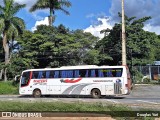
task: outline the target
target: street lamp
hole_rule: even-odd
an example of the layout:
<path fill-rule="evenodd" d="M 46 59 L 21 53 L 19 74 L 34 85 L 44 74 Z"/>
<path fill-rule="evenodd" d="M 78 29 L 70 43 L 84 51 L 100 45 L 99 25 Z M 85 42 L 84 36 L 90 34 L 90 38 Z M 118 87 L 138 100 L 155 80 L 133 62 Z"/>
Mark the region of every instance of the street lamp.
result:
<path fill-rule="evenodd" d="M 126 60 L 126 42 L 125 29 L 125 24 L 124 11 L 124 0 L 122 0 L 122 65 L 127 65 Z"/>

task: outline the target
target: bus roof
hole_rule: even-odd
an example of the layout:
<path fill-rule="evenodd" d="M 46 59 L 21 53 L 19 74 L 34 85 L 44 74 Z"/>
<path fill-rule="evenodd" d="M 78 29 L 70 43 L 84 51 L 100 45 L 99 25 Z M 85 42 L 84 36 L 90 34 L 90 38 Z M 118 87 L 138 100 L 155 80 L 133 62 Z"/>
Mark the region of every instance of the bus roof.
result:
<path fill-rule="evenodd" d="M 39 71 L 52 70 L 68 70 L 81 69 L 92 69 L 105 68 L 123 68 L 126 66 L 103 66 L 89 65 L 81 65 L 79 66 L 65 66 L 58 68 L 47 68 L 35 69 L 31 69 L 25 70 L 22 72 L 31 71 Z"/>
<path fill-rule="evenodd" d="M 69 68 L 82 67 L 99 67 L 96 65 L 80 65 L 76 66 L 63 66 L 59 68 Z"/>

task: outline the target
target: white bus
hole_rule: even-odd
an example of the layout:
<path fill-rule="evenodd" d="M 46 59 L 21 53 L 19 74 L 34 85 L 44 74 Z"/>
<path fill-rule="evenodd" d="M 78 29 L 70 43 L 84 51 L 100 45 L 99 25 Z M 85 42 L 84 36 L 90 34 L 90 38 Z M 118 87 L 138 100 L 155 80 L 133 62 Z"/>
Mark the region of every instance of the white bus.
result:
<path fill-rule="evenodd" d="M 21 76 L 20 79 L 20 87 L 19 91 L 20 95 L 32 95 L 35 97 L 39 97 L 42 95 L 90 95 L 94 98 L 100 98 L 101 96 L 108 95 L 124 95 L 129 94 L 131 87 L 131 80 L 128 68 L 125 66 L 102 66 L 90 65 L 87 65 L 83 66 L 69 66 L 57 68 L 32 69 L 27 70 L 23 71 Z"/>

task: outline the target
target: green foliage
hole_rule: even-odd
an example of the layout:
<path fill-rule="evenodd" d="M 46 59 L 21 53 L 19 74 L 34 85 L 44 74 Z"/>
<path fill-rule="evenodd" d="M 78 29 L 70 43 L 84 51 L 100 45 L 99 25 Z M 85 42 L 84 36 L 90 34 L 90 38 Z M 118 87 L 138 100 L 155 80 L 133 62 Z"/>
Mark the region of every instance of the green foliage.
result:
<path fill-rule="evenodd" d="M 23 20 L 22 19 L 15 16 L 19 11 L 20 10 L 25 7 L 25 4 L 23 4 L 15 3 L 14 0 L 3 0 L 3 4 L 5 5 L 0 5 L 0 32 L 3 36 L 2 40 L 4 53 L 5 53 L 3 57 L 5 58 L 1 59 L 1 56 L 0 56 L 0 62 L 5 62 L 5 66 L 3 65 L 5 69 L 3 74 L 5 82 L 7 79 L 7 70 L 6 68 L 10 65 L 8 65 L 10 61 L 11 58 L 9 57 L 12 55 L 12 51 L 14 48 L 14 42 L 15 38 L 22 34 L 24 29 L 25 29 L 25 24 Z M 1 55 L 1 51 L 0 49 L 0 55 Z"/>
<path fill-rule="evenodd" d="M 17 53 L 13 54 L 12 64 L 10 66 L 10 71 L 14 71 L 13 70 L 17 71 L 21 71 L 25 69 L 32 68 L 37 68 L 54 67 L 70 65 L 87 64 L 98 64 L 99 62 L 99 52 L 98 50 L 94 50 L 94 47 L 98 39 L 89 33 L 85 33 L 81 30 L 69 31 L 69 29 L 64 27 L 63 25 L 59 25 L 58 27 L 54 27 L 42 25 L 38 26 L 36 31 L 33 33 L 29 31 L 24 31 L 23 35 L 17 39 L 17 41 L 20 47 L 19 48 Z M 17 75 L 13 72 L 11 73 L 14 74 L 9 76 Z"/>
<path fill-rule="evenodd" d="M 25 28 L 25 25 L 23 20 L 22 19 L 15 16 L 16 13 L 20 11 L 18 10 L 20 10 L 25 7 L 25 4 L 21 4 L 23 5 L 16 3 L 14 3 L 14 0 L 3 0 L 4 6 L 0 5 L 0 18 L 1 22 L 0 29 L 2 34 L 7 33 L 7 38 L 10 39 L 19 35 L 19 34 L 23 34 L 22 33 Z"/>
<path fill-rule="evenodd" d="M 0 84 L 0 92 L 1 96 L 3 94 L 18 94 L 18 84 L 13 84 L 13 82 L 12 81 L 4 82 L 1 81 Z"/>
<path fill-rule="evenodd" d="M 136 65 L 144 65 L 153 63 L 154 60 L 158 60 L 159 50 L 160 45 L 159 47 L 160 40 L 156 34 L 146 31 L 143 30 L 144 24 L 147 20 L 151 19 L 151 17 L 144 17 L 140 19 L 134 19 L 137 17 L 133 17 L 129 18 L 126 16 L 125 15 L 126 33 L 126 38 L 127 58 L 127 63 L 129 66 L 129 67 Z M 107 32 L 108 34 L 108 36 L 106 36 L 96 44 L 96 49 L 100 50 L 100 54 L 105 54 L 105 56 L 110 56 L 111 58 L 112 59 L 105 60 L 105 64 L 112 65 L 121 65 L 121 23 L 116 23 L 112 29 L 111 30 L 107 29 L 102 31 L 103 32 Z M 102 60 L 100 62 L 101 64 L 104 63 Z M 119 16 L 121 17 L 121 15 L 119 12 Z"/>
<path fill-rule="evenodd" d="M 142 81 L 142 79 L 144 75 L 140 72 L 138 70 L 134 69 L 132 72 L 132 73 L 134 76 L 133 80 L 134 78 L 133 82 L 134 80 L 134 83 L 141 83 Z"/>
<path fill-rule="evenodd" d="M 150 81 L 150 78 L 145 78 L 144 80 L 143 78 L 143 83 L 147 84 L 150 83 L 151 79 Z"/>
<path fill-rule="evenodd" d="M 84 62 L 89 65 L 90 64 L 98 64 L 99 62 L 99 51 L 97 50 L 93 50 L 95 49 L 91 50 L 85 55 Z"/>
<path fill-rule="evenodd" d="M 14 34 L 16 39 L 16 43 L 12 44 L 10 48 L 11 53 L 10 64 L 6 65 L 4 63 L 4 52 L 2 46 L 2 42 L 0 42 L 0 69 L 7 68 L 8 72 L 9 79 L 12 79 L 16 75 L 20 74 L 23 70 L 33 68 L 57 67 L 61 66 L 74 65 L 84 64 L 109 65 L 121 65 L 121 23 L 116 23 L 112 29 L 108 29 L 101 31 L 108 35 L 101 40 L 94 36 L 89 33 L 86 33 L 82 30 L 73 30 L 71 31 L 62 24 L 57 27 L 48 26 L 44 25 L 37 26 L 37 31 L 32 32 L 25 30 L 21 36 L 17 37 L 11 28 L 10 32 Z M 145 65 L 149 63 L 151 64 L 154 60 L 160 60 L 160 51 L 159 53 L 160 48 L 159 43 L 160 45 L 160 36 L 158 36 L 154 33 L 148 32 L 143 30 L 144 24 L 147 20 L 151 19 L 150 17 L 146 17 L 139 19 L 135 19 L 136 17 L 129 18 L 125 15 L 126 21 L 126 27 L 127 49 L 127 63 L 130 68 L 135 65 Z M 140 82 L 142 76 L 138 73 L 133 70 L 131 72 L 137 74 L 136 78 L 137 82 Z M 16 20 L 22 25 L 20 21 Z M 3 24 L 1 26 L 3 29 Z M 121 16 L 121 14 L 118 15 Z"/>
<path fill-rule="evenodd" d="M 71 6 L 71 2 L 70 2 L 67 0 L 60 0 L 62 1 L 54 0 L 37 0 L 37 2 L 30 8 L 30 12 L 31 12 L 41 9 L 49 9 L 50 11 L 49 21 L 49 25 L 51 26 L 53 22 L 54 21 L 52 16 L 53 16 L 56 10 L 59 10 L 63 12 L 68 15 L 69 15 L 69 12 L 64 8 L 69 8 Z M 55 15 L 54 18 L 55 20 Z"/>
<path fill-rule="evenodd" d="M 29 111 L 29 112 L 33 111 L 42 112 L 49 112 L 47 111 L 56 112 L 62 112 L 71 113 L 72 110 L 72 114 L 75 113 L 75 115 L 84 115 L 86 116 L 87 114 L 92 116 L 92 117 L 96 116 L 96 117 L 100 115 L 101 116 L 106 117 L 104 116 L 108 117 L 108 115 L 117 120 L 134 120 L 136 119 L 141 120 L 148 119 L 148 117 L 137 117 L 135 116 L 136 114 L 132 109 L 126 106 L 122 105 L 115 105 L 108 103 L 109 104 L 99 103 L 81 103 L 77 102 L 73 103 L 55 102 L 29 102 L 31 103 L 25 102 L 11 102 L 1 101 L 0 105 L 1 109 L 1 111 L 9 111 L 14 112 L 18 111 L 25 112 Z M 149 119 L 153 120 L 153 117 L 149 117 Z M 149 111 L 151 110 L 146 110 Z M 140 110 L 139 112 L 141 112 Z M 84 113 L 86 114 L 83 114 Z M 131 116 L 133 117 L 130 117 Z"/>

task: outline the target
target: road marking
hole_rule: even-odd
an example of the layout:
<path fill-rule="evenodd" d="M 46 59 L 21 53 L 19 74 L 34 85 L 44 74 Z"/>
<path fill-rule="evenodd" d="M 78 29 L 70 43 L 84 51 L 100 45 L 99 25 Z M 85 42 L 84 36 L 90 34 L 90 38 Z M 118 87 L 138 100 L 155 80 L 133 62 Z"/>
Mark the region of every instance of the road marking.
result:
<path fill-rule="evenodd" d="M 156 104 L 160 104 L 160 103 L 153 102 L 141 100 L 136 100 L 138 101 L 147 103 Z"/>
<path fill-rule="evenodd" d="M 54 98 L 51 100 L 55 101 L 59 101 L 60 100 Z"/>
<path fill-rule="evenodd" d="M 113 100 L 108 100 L 107 98 L 107 101 L 115 103 L 120 103 L 120 102 Z"/>

